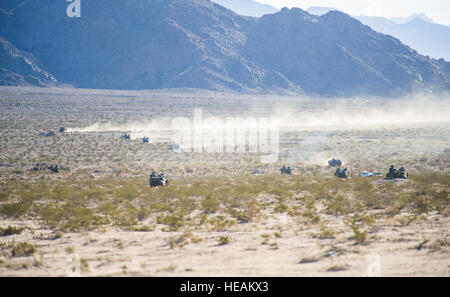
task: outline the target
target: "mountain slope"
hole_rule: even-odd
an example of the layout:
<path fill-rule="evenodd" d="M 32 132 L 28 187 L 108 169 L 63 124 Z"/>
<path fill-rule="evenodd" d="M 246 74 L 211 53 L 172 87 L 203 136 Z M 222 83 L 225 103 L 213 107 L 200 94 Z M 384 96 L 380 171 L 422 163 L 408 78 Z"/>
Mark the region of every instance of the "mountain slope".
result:
<path fill-rule="evenodd" d="M 248 16 L 259 17 L 266 14 L 271 14 L 280 10 L 272 6 L 265 4 L 260 3 L 252 0 L 212 0 L 215 2 L 239 14 L 244 16 Z"/>
<path fill-rule="evenodd" d="M 247 33 L 248 40 L 243 50 L 248 57 L 263 67 L 270 67 L 286 75 L 289 80 L 300 85 L 308 93 L 315 93 L 325 95 L 353 95 L 365 93 L 372 94 L 398 94 L 405 90 L 412 90 L 423 87 L 438 88 L 449 88 L 450 84 L 449 74 L 445 68 L 448 63 L 435 61 L 420 55 L 394 38 L 376 32 L 347 15 L 337 11 L 332 11 L 320 17 L 313 16 L 298 8 L 289 9 L 284 9 L 278 13 L 261 17 L 253 23 Z"/>
<path fill-rule="evenodd" d="M 0 36 L 0 85 L 19 86 L 41 86 L 45 87 L 58 85 L 58 83 L 53 76 L 39 67 L 35 58 L 30 54 L 20 50 L 15 47 L 3 38 Z"/>
<path fill-rule="evenodd" d="M 321 17 L 313 16 L 300 9 L 284 9 L 277 13 L 255 18 L 241 16 L 215 3 L 205 0 L 108 0 L 82 1 L 82 18 L 67 18 L 66 13 L 67 3 L 63 1 L 43 0 L 21 1 L 18 7 L 11 9 L 0 18 L 0 35 L 22 50 L 33 54 L 42 67 L 54 75 L 59 81 L 83 88 L 125 89 L 196 88 L 225 91 L 252 92 L 274 92 L 285 91 L 304 92 L 329 96 L 343 96 L 360 94 L 383 95 L 396 95 L 421 88 L 450 89 L 450 77 L 449 64 L 424 57 L 392 37 L 377 33 L 344 13 L 331 12 Z M 16 1 L 8 0 L 0 5 L 11 3 Z"/>
<path fill-rule="evenodd" d="M 59 80 L 72 82 L 75 86 L 89 88 L 151 89 L 155 88 L 190 87 L 209 89 L 246 91 L 259 90 L 267 85 L 266 81 L 271 81 L 274 89 L 291 89 L 290 83 L 281 74 L 261 68 L 237 54 L 234 49 L 237 44 L 245 42 L 245 36 L 238 30 L 245 19 L 218 5 L 208 1 L 196 1 L 130 0 L 125 2 L 116 0 L 83 1 L 81 18 L 69 19 L 66 15 L 66 3 L 49 0 L 34 1 L 30 0 L 15 11 L 2 32 L 23 48 L 33 52 Z M 292 86 L 294 91 L 298 91 L 298 87 Z M 23 21 L 32 18 L 27 22 Z"/>
<path fill-rule="evenodd" d="M 434 23 L 430 18 L 423 14 L 414 14 L 407 18 L 395 18 L 389 19 L 381 17 L 359 16 L 354 17 L 364 24 L 381 33 L 394 36 L 402 42 L 418 51 L 420 54 L 427 55 L 433 58 L 438 59 L 442 58 L 450 62 L 450 27 Z M 325 7 L 312 7 L 306 10 L 311 14 L 319 16 L 336 9 Z"/>
<path fill-rule="evenodd" d="M 450 61 L 450 27 L 430 22 L 418 17 L 414 18 L 406 23 L 396 23 L 388 19 L 377 17 L 358 16 L 357 18 L 363 23 L 370 26 L 375 30 L 382 33 L 391 35 L 417 50 L 420 54 L 428 55 L 436 59 L 443 58 L 448 61 Z"/>

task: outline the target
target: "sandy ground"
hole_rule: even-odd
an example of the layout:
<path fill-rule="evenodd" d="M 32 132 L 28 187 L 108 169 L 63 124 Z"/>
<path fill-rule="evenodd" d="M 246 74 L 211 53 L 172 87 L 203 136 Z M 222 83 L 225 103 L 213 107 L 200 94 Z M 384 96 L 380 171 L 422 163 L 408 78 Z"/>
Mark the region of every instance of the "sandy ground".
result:
<path fill-rule="evenodd" d="M 330 223 L 337 231 L 336 239 L 318 239 L 311 235 L 318 231 L 316 227 L 302 227 L 300 223 L 285 215 L 277 215 L 269 218 L 263 222 L 256 222 L 246 226 L 240 226 L 231 232 L 195 232 L 195 236 L 202 238 L 200 242 L 172 248 L 168 243 L 170 237 L 176 237 L 179 233 L 157 231 L 149 232 L 129 232 L 110 229 L 106 229 L 101 232 L 67 233 L 56 239 L 54 231 L 33 227 L 33 222 L 1 222 L 5 224 L 25 225 L 29 228 L 24 234 L 1 238 L 0 242 L 8 240 L 25 241 L 33 243 L 37 246 L 39 252 L 34 256 L 3 259 L 4 265 L 0 265 L 0 276 L 66 276 L 73 253 L 81 258 L 80 276 L 446 276 L 450 276 L 450 248 L 435 248 L 432 243 L 440 239 L 449 237 L 449 219 L 431 215 L 424 221 L 414 222 L 407 226 L 403 226 L 395 219 L 379 222 L 374 226 L 376 233 L 369 235 L 370 239 L 366 245 L 357 245 L 349 239 L 352 233 L 350 228 L 331 218 Z M 229 244 L 219 245 L 218 238 L 226 235 L 232 239 Z M 270 239 L 266 241 L 262 234 L 270 234 Z M 379 262 L 372 260 L 374 256 L 379 256 Z M 281 233 L 281 238 L 275 237 L 275 233 Z"/>

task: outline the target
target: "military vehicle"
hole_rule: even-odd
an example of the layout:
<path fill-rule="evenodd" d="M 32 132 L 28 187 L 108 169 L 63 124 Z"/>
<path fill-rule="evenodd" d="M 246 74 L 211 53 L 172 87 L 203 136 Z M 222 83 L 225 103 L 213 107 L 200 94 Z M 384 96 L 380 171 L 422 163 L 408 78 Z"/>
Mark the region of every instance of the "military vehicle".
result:
<path fill-rule="evenodd" d="M 328 161 L 329 166 L 332 167 L 338 167 L 342 166 L 342 161 L 334 158 L 333 159 Z"/>
<path fill-rule="evenodd" d="M 148 137 L 144 137 L 143 139 L 143 143 L 149 143 L 149 138 Z"/>
<path fill-rule="evenodd" d="M 346 168 L 342 170 L 339 168 L 337 168 L 335 172 L 335 176 L 337 176 L 339 178 L 348 178 L 348 172 L 347 168 Z"/>
<path fill-rule="evenodd" d="M 154 172 L 153 171 L 151 175 L 150 173 L 149 184 L 150 187 L 164 186 L 169 184 L 169 182 L 164 176 L 164 174 L 157 174 Z"/>
<path fill-rule="evenodd" d="M 284 164 L 283 166 L 280 170 L 281 174 L 291 174 L 292 172 L 292 170 L 290 166 L 286 167 Z"/>
<path fill-rule="evenodd" d="M 64 127 L 60 127 L 59 130 L 60 133 L 63 133 L 67 131 L 68 130 Z"/>
<path fill-rule="evenodd" d="M 35 167 L 33 167 L 32 171 L 38 171 L 45 170 L 47 167 L 48 166 L 44 163 L 36 163 Z"/>
<path fill-rule="evenodd" d="M 170 149 L 173 151 L 179 151 L 180 149 L 180 145 L 175 143 L 171 143 L 170 145 Z"/>
<path fill-rule="evenodd" d="M 122 134 L 121 138 L 125 140 L 130 140 L 131 139 L 131 135 L 129 133 L 126 133 Z"/>
<path fill-rule="evenodd" d="M 407 173 L 405 168 L 403 167 L 402 167 L 397 170 L 392 164 L 389 169 L 389 171 L 386 176 L 388 180 L 389 179 L 407 179 L 408 177 L 408 173 Z"/>
<path fill-rule="evenodd" d="M 56 136 L 56 133 L 54 132 L 49 132 L 47 133 L 43 132 L 38 135 L 46 137 L 51 137 Z"/>
<path fill-rule="evenodd" d="M 35 167 L 33 167 L 32 171 L 39 171 L 48 170 L 52 172 L 53 173 L 59 173 L 60 169 L 60 167 L 58 165 L 52 164 L 49 166 L 48 167 L 46 163 L 36 163 Z"/>
<path fill-rule="evenodd" d="M 361 172 L 360 175 L 362 177 L 382 177 L 382 174 L 378 172 Z"/>
<path fill-rule="evenodd" d="M 59 173 L 60 168 L 58 167 L 60 166 L 52 164 L 47 168 L 53 173 Z"/>
<path fill-rule="evenodd" d="M 370 172 L 361 172 L 360 175 L 362 177 L 371 177 L 374 175 Z"/>

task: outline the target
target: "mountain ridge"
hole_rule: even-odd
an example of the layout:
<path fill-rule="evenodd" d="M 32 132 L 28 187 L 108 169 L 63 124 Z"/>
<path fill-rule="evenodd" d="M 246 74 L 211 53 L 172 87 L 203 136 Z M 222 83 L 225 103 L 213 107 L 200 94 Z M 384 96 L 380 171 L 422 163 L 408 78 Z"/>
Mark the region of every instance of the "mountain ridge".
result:
<path fill-rule="evenodd" d="M 262 16 L 266 14 L 271 14 L 280 10 L 270 5 L 261 3 L 251 0 L 212 0 L 215 2 L 241 15 L 246 16 L 258 17 Z"/>
<path fill-rule="evenodd" d="M 423 88 L 450 90 L 450 75 L 448 64 L 422 56 L 393 37 L 377 33 L 357 20 L 344 13 L 334 12 L 318 17 L 298 8 L 286 9 L 258 18 L 241 16 L 213 2 L 206 0 L 130 0 L 125 3 L 117 0 L 83 1 L 82 17 L 70 19 L 65 15 L 67 3 L 48 0 L 28 0 L 13 10 L 10 15 L 3 14 L 0 20 L 0 35 L 20 49 L 33 55 L 41 65 L 59 81 L 81 88 L 124 89 L 191 88 L 249 93 L 293 92 L 332 96 L 347 96 L 364 94 L 384 96 L 393 96 Z"/>
<path fill-rule="evenodd" d="M 57 86 L 59 83 L 51 74 L 43 70 L 38 66 L 35 58 L 30 54 L 18 49 L 4 38 L 0 37 L 0 85 L 34 86 L 40 86 L 44 87 Z"/>
<path fill-rule="evenodd" d="M 424 14 L 417 14 L 417 13 L 405 18 L 389 18 L 362 15 L 353 17 L 359 20 L 364 24 L 381 33 L 393 36 L 397 38 L 407 45 L 413 48 L 423 55 L 427 55 L 433 58 L 438 59 L 442 58 L 450 62 L 450 26 L 438 24 Z M 319 16 L 328 12 L 337 9 L 326 7 L 311 7 L 306 10 L 312 14 Z"/>

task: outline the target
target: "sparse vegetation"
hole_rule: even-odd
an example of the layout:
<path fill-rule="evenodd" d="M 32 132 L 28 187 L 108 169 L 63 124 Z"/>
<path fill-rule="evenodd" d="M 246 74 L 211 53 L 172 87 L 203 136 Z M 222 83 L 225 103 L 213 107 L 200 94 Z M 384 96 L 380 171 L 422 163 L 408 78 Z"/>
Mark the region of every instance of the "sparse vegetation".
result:
<path fill-rule="evenodd" d="M 9 226 L 6 228 L 0 228 L 0 236 L 8 236 L 17 234 L 21 234 L 24 229 L 24 228 L 21 227 Z"/>
<path fill-rule="evenodd" d="M 294 176 L 287 179 L 277 176 L 226 177 L 221 179 L 214 177 L 193 181 L 187 178 L 178 181 L 162 189 L 149 189 L 144 178 L 116 178 L 110 177 L 93 180 L 89 179 L 74 184 L 69 181 L 57 180 L 31 182 L 27 181 L 10 181 L 2 186 L 0 192 L 6 201 L 1 205 L 0 211 L 5 217 L 18 218 L 25 216 L 39 218 L 44 225 L 63 230 L 75 231 L 90 230 L 106 225 L 115 225 L 127 230 L 149 232 L 155 228 L 139 226 L 138 222 L 144 218 L 154 217 L 158 224 L 166 226 L 168 231 L 175 231 L 185 228 L 195 226 L 223 231 L 234 225 L 233 221 L 243 224 L 248 223 L 268 211 L 274 213 L 287 213 L 291 216 L 303 216 L 315 224 L 321 221 L 316 205 L 321 203 L 329 215 L 345 216 L 374 209 L 385 209 L 392 214 L 401 210 L 408 210 L 417 216 L 432 211 L 444 212 L 450 208 L 448 177 L 434 173 L 429 177 L 416 175 L 413 182 L 394 187 L 388 183 L 374 185 L 362 178 L 356 178 L 344 183 L 336 179 L 324 177 L 307 178 L 302 176 Z M 271 204 L 263 203 L 261 197 L 272 197 L 277 203 Z M 202 214 L 193 219 L 189 214 L 197 209 Z M 299 199 L 295 194 L 300 192 L 304 194 Z M 356 232 L 355 236 L 362 239 L 363 235 Z M 434 183 L 428 185 L 432 176 Z"/>
<path fill-rule="evenodd" d="M 0 243 L 0 248 L 1 254 L 12 257 L 23 257 L 30 256 L 36 253 L 37 249 L 35 245 L 27 242 L 21 242 L 11 241 L 13 242 L 4 243 Z"/>
<path fill-rule="evenodd" d="M 361 231 L 356 221 L 356 219 L 352 219 L 351 221 L 351 225 L 350 226 L 353 231 L 353 235 L 352 239 L 354 240 L 356 244 L 366 244 L 367 242 L 367 232 L 363 231 Z"/>
<path fill-rule="evenodd" d="M 231 240 L 229 236 L 220 236 L 218 240 L 218 245 L 220 246 L 229 244 Z"/>

